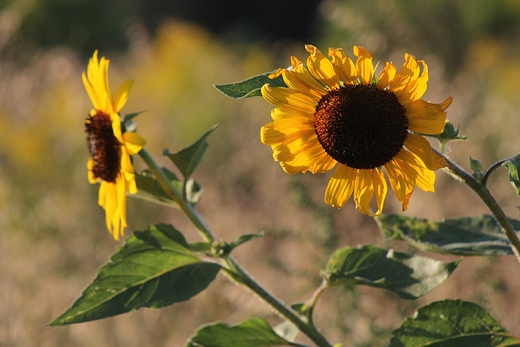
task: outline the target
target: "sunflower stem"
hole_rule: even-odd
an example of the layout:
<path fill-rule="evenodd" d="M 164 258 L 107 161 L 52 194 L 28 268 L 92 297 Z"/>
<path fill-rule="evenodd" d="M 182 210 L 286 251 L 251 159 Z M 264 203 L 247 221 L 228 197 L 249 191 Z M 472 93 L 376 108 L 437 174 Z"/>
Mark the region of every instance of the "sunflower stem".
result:
<path fill-rule="evenodd" d="M 238 284 L 247 287 L 261 299 L 272 307 L 278 315 L 288 320 L 313 341 L 318 347 L 333 347 L 316 328 L 311 324 L 305 322 L 290 308 L 265 289 L 250 276 L 236 263 L 232 257 L 227 256 L 224 260 L 228 267 L 229 268 L 223 268 L 223 272 L 233 281 Z"/>
<path fill-rule="evenodd" d="M 180 208 L 195 226 L 199 231 L 202 236 L 207 242 L 212 242 L 216 240 L 211 230 L 207 224 L 190 203 L 184 198 L 182 193 L 177 190 L 166 176 L 161 167 L 159 167 L 151 155 L 144 148 L 138 153 L 140 156 L 154 175 L 161 186 L 170 197 L 178 204 Z"/>
<path fill-rule="evenodd" d="M 520 262 L 520 240 L 513 226 L 486 186 L 464 170 L 455 163 L 444 156 L 449 166 L 443 169 L 443 170 L 453 177 L 461 181 L 471 188 L 481 199 L 483 201 L 495 218 L 511 244 L 512 249 L 518 261 Z M 441 155 L 438 151 L 437 154 Z"/>
<path fill-rule="evenodd" d="M 484 173 L 482 179 L 482 185 L 485 186 L 487 185 L 487 182 L 492 173 L 499 167 L 500 167 L 507 161 L 511 159 L 512 158 L 507 158 L 496 162 L 489 167 Z"/>
<path fill-rule="evenodd" d="M 305 334 L 320 347 L 331 347 L 327 340 L 311 325 L 305 322 L 291 309 L 271 294 L 247 274 L 235 261 L 230 255 L 222 258 L 227 266 L 222 268 L 222 271 L 233 281 L 248 288 L 275 310 L 275 312 L 291 322 L 295 325 Z M 157 164 L 151 155 L 143 148 L 139 154 L 152 172 L 161 186 L 171 198 L 175 201 L 190 220 L 199 230 L 206 241 L 211 242 L 215 241 L 215 238 L 207 225 L 200 215 L 194 210 L 193 206 L 184 199 L 182 193 L 175 188 L 168 179 L 161 168 Z"/>

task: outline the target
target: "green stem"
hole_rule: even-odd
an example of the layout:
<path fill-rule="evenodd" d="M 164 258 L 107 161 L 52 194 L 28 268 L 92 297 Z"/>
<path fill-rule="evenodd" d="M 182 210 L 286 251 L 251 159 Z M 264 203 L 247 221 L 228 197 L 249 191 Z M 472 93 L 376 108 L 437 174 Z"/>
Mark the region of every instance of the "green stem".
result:
<path fill-rule="evenodd" d="M 248 288 L 274 309 L 279 314 L 291 322 L 320 347 L 331 347 L 327 340 L 312 326 L 303 321 L 295 312 L 271 294 L 255 281 L 229 256 L 223 258 L 228 268 L 224 267 L 222 269 L 225 274 L 234 281 Z M 190 220 L 198 229 L 205 240 L 209 242 L 214 242 L 215 238 L 206 223 L 193 207 L 183 198 L 181 193 L 174 187 L 166 176 L 163 170 L 157 164 L 151 155 L 143 148 L 139 154 L 150 169 L 161 186 L 170 197 L 175 201 Z"/>
<path fill-rule="evenodd" d="M 313 294 L 311 298 L 308 300 L 306 305 L 307 307 L 307 317 L 308 321 L 311 326 L 314 326 L 313 316 L 314 308 L 320 295 L 327 289 L 329 288 L 327 281 L 324 280 L 320 286 L 316 290 Z"/>
<path fill-rule="evenodd" d="M 487 169 L 483 175 L 482 180 L 482 185 L 485 186 L 487 185 L 487 182 L 492 173 L 499 167 L 501 167 L 503 164 L 505 162 L 511 159 L 512 158 L 508 158 L 496 162 Z"/>
<path fill-rule="evenodd" d="M 520 263 L 520 241 L 513 226 L 499 205 L 486 187 L 452 161 L 445 157 L 446 160 L 449 166 L 443 169 L 445 172 L 458 179 L 470 187 L 481 199 L 484 202 L 499 224 L 502 230 L 510 241 L 513 252 Z M 440 155 L 442 154 L 436 152 Z"/>
<path fill-rule="evenodd" d="M 303 321 L 292 309 L 287 306 L 261 286 L 240 267 L 232 258 L 228 256 L 225 261 L 229 268 L 223 268 L 224 273 L 231 279 L 237 283 L 246 287 L 254 293 L 273 308 L 275 312 L 295 325 L 298 329 L 306 335 L 319 347 L 332 347 L 328 341 L 323 336 L 315 327 Z"/>
<path fill-rule="evenodd" d="M 195 226 L 207 242 L 212 242 L 216 240 L 211 230 L 207 224 L 194 208 L 172 184 L 163 171 L 157 164 L 151 155 L 143 148 L 139 153 L 140 156 L 147 165 L 161 186 L 170 197 L 178 204 L 180 208 Z"/>

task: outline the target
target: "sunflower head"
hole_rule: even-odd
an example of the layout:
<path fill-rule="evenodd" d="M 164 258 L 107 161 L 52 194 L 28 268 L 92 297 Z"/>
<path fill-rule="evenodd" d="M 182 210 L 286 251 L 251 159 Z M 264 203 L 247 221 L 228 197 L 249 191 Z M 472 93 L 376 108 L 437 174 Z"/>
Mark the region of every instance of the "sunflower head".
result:
<path fill-rule="evenodd" d="M 108 77 L 109 60 L 103 57 L 98 61 L 98 51 L 95 51 L 88 64 L 87 73 L 82 74 L 83 83 L 92 102 L 93 106 L 85 122 L 85 128 L 87 135 L 87 146 L 90 156 L 87 164 L 89 181 L 94 184 L 100 182 L 100 186 L 98 202 L 106 211 L 106 224 L 108 229 L 117 241 L 127 225 L 126 218 L 126 193 L 136 194 L 137 190 L 135 179 L 134 169 L 129 156 L 138 153 L 146 142 L 137 134 L 128 132 L 122 133 L 120 111 L 127 101 L 133 82 L 129 81 L 124 82 L 118 89 L 113 100 L 110 91 Z"/>
<path fill-rule="evenodd" d="M 333 206 L 342 207 L 353 194 L 357 209 L 366 214 L 377 215 L 382 211 L 388 188 L 387 179 L 405 211 L 415 186 L 427 191 L 434 191 L 435 170 L 447 165 L 443 157 L 437 155 L 426 140 L 420 134 L 438 134 L 443 131 L 446 120 L 446 109 L 451 103 L 451 97 L 439 104 L 434 104 L 421 99 L 427 87 L 428 69 L 424 61 L 415 59 L 412 55 L 405 54 L 405 62 L 399 72 L 392 63 L 386 63 L 380 75 L 376 77 L 371 53 L 363 47 L 355 46 L 353 52 L 357 58 L 355 64 L 342 49 L 329 49 L 329 60 L 313 45 L 305 45 L 308 55 L 306 66 L 295 57 L 291 57 L 291 68 L 278 70 L 269 77 L 281 76 L 288 87 L 271 87 L 268 83 L 262 87 L 262 96 L 276 107 L 272 112 L 272 122 L 261 128 L 261 141 L 273 148 L 273 156 L 287 173 L 294 174 L 300 172 L 324 173 L 336 167 L 325 193 L 325 202 Z M 376 201 L 377 211 L 372 214 L 370 206 L 373 197 Z"/>

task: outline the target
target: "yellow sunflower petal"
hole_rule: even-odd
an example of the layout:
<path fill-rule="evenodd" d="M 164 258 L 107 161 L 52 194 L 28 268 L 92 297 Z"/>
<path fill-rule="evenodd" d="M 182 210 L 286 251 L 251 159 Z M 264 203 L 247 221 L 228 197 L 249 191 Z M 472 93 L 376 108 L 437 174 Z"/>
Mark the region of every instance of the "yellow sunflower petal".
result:
<path fill-rule="evenodd" d="M 127 80 L 119 87 L 115 95 L 115 96 L 113 104 L 113 112 L 117 113 L 123 108 L 126 103 L 128 99 L 128 96 L 130 92 L 134 82 L 131 80 Z"/>
<path fill-rule="evenodd" d="M 404 143 L 405 147 L 411 152 L 417 156 L 421 159 L 428 169 L 432 170 L 436 170 L 447 166 L 448 165 L 445 159 L 441 156 L 434 152 L 430 144 L 426 139 L 421 136 L 414 134 L 408 134 L 407 138 Z"/>
<path fill-rule="evenodd" d="M 360 46 L 354 46 L 354 55 L 358 58 L 356 62 L 356 68 L 358 77 L 361 83 L 366 85 L 371 84 L 374 76 L 374 67 L 372 61 L 372 54 L 366 49 Z"/>
<path fill-rule="evenodd" d="M 354 190 L 354 187 L 358 173 L 358 170 L 353 169 L 344 165 L 340 164 L 336 169 L 328 183 L 325 193 L 325 198 L 324 196 L 325 203 L 337 208 L 341 208 L 350 198 Z"/>
<path fill-rule="evenodd" d="M 82 79 L 84 86 L 95 109 L 101 110 L 104 106 L 105 105 L 104 101 L 105 100 L 100 97 L 87 78 L 85 73 L 83 71 L 82 75 Z"/>
<path fill-rule="evenodd" d="M 422 190 L 428 192 L 435 192 L 434 186 L 435 180 L 435 172 L 427 168 L 420 158 L 413 153 L 403 149 L 397 155 L 394 159 L 400 161 L 400 167 L 404 174 L 405 173 L 409 180 Z"/>
<path fill-rule="evenodd" d="M 354 188 L 354 200 L 356 204 L 356 209 L 361 212 L 367 215 L 372 216 L 380 214 L 382 211 L 387 191 L 387 185 L 383 173 L 377 169 L 370 170 L 358 170 L 358 173 Z M 374 214 L 370 212 L 370 204 L 375 194 L 378 207 L 378 211 Z"/>
<path fill-rule="evenodd" d="M 275 145 L 294 141 L 295 140 L 300 137 L 305 137 L 315 135 L 314 124 L 306 118 L 302 117 L 293 117 L 291 118 L 284 118 L 267 124 L 262 127 L 260 134 L 261 142 L 268 145 Z"/>
<path fill-rule="evenodd" d="M 92 170 L 95 164 L 93 158 L 89 158 L 87 163 L 88 175 L 88 179 L 89 183 L 94 184 L 98 183 L 98 179 L 96 178 L 95 177 Z"/>
<path fill-rule="evenodd" d="M 273 157 L 276 161 L 280 161 L 283 169 L 289 174 L 302 173 L 309 171 L 313 173 L 321 173 L 329 171 L 335 166 L 336 161 L 327 154 L 317 140 L 316 135 L 311 135 L 311 136 L 299 138 L 292 142 L 281 144 L 276 146 L 272 146 L 273 152 Z"/>
<path fill-rule="evenodd" d="M 318 80 L 325 85 L 330 88 L 335 89 L 340 87 L 340 81 L 334 70 L 332 63 L 323 55 L 323 53 L 314 46 L 310 45 L 305 45 L 305 48 L 310 55 L 307 60 L 308 68 L 313 76 Z"/>
<path fill-rule="evenodd" d="M 138 153 L 143 148 L 146 143 L 146 141 L 140 136 L 136 133 L 132 132 L 126 132 L 122 135 L 124 142 L 124 144 L 128 151 L 130 155 L 134 155 Z"/>
<path fill-rule="evenodd" d="M 316 102 L 320 100 L 322 96 L 326 94 L 327 92 L 316 79 L 314 79 L 308 70 L 302 65 L 294 68 L 290 71 L 288 70 L 284 70 L 282 75 L 285 82 L 289 88 L 293 89 L 306 94 L 314 98 Z"/>
<path fill-rule="evenodd" d="M 409 120 L 409 129 L 412 131 L 423 134 L 440 134 L 444 129 L 447 115 L 445 111 L 452 102 L 452 98 L 450 97 L 440 104 L 435 104 L 424 101 L 426 100 L 421 99 L 413 101 L 406 105 L 406 115 Z"/>
<path fill-rule="evenodd" d="M 414 190 L 414 184 L 412 180 L 406 175 L 406 172 L 401 169 L 402 164 L 402 160 L 397 158 L 393 158 L 384 166 L 392 189 L 398 200 L 402 205 L 402 211 L 407 210 L 410 198 Z"/>
<path fill-rule="evenodd" d="M 395 65 L 392 64 L 387 62 L 381 73 L 377 84 L 379 89 L 383 89 L 387 88 L 390 84 L 390 83 L 394 78 L 397 70 L 396 69 Z"/>
<path fill-rule="evenodd" d="M 334 70 L 338 77 L 346 84 L 355 84 L 357 80 L 357 73 L 356 68 L 352 60 L 351 60 L 343 49 L 339 49 L 329 48 L 329 57 L 331 57 Z"/>
<path fill-rule="evenodd" d="M 292 90 L 288 88 L 280 87 L 272 87 L 268 84 L 265 84 L 261 89 L 262 96 L 269 102 L 278 107 L 284 111 L 298 113 L 302 115 L 313 115 L 315 111 L 316 103 L 315 99 L 303 93 Z"/>

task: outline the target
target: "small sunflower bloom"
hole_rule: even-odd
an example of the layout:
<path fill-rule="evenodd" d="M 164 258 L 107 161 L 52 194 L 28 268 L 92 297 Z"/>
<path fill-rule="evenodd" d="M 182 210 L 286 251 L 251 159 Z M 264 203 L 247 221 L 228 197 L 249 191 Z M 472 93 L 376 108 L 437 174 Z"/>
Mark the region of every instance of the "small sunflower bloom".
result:
<path fill-rule="evenodd" d="M 90 155 L 87 165 L 89 182 L 93 184 L 100 182 L 98 201 L 99 205 L 104 208 L 106 215 L 106 225 L 115 240 L 119 240 L 127 225 L 126 212 L 126 193 L 135 194 L 137 191 L 134 169 L 130 156 L 138 153 L 147 142 L 134 132 L 122 132 L 120 111 L 126 103 L 132 86 L 134 82 L 129 80 L 121 84 L 112 100 L 109 86 L 108 77 L 109 60 L 103 57 L 99 60 L 97 49 L 88 63 L 87 73 L 83 72 L 82 79 L 85 88 L 92 102 L 93 106 L 85 122 L 85 127 L 87 134 L 87 144 Z"/>
<path fill-rule="evenodd" d="M 452 102 L 451 96 L 438 105 L 421 99 L 427 88 L 428 70 L 426 63 L 408 54 L 404 55 L 405 62 L 399 72 L 392 63 L 386 63 L 380 75 L 376 77 L 371 53 L 363 47 L 355 46 L 353 52 L 357 59 L 354 64 L 343 49 L 329 49 L 329 59 L 313 45 L 305 45 L 309 56 L 305 65 L 295 57 L 291 57 L 291 68 L 279 69 L 269 77 L 275 78 L 281 75 L 288 87 L 272 87 L 267 83 L 261 90 L 264 98 L 276 107 L 271 112 L 272 122 L 261 128 L 261 141 L 272 148 L 274 158 L 287 173 L 324 173 L 335 169 L 327 186 L 324 199 L 327 204 L 340 209 L 352 196 L 358 211 L 374 217 L 382 212 L 388 189 L 387 178 L 391 188 L 402 205 L 403 212 L 408 208 L 410 198 L 416 186 L 425 191 L 434 192 L 435 170 L 447 166 L 445 159 L 435 153 L 426 139 L 419 134 L 442 134 L 446 120 L 446 110 Z M 370 206 L 375 197 L 377 212 L 372 212 Z"/>

